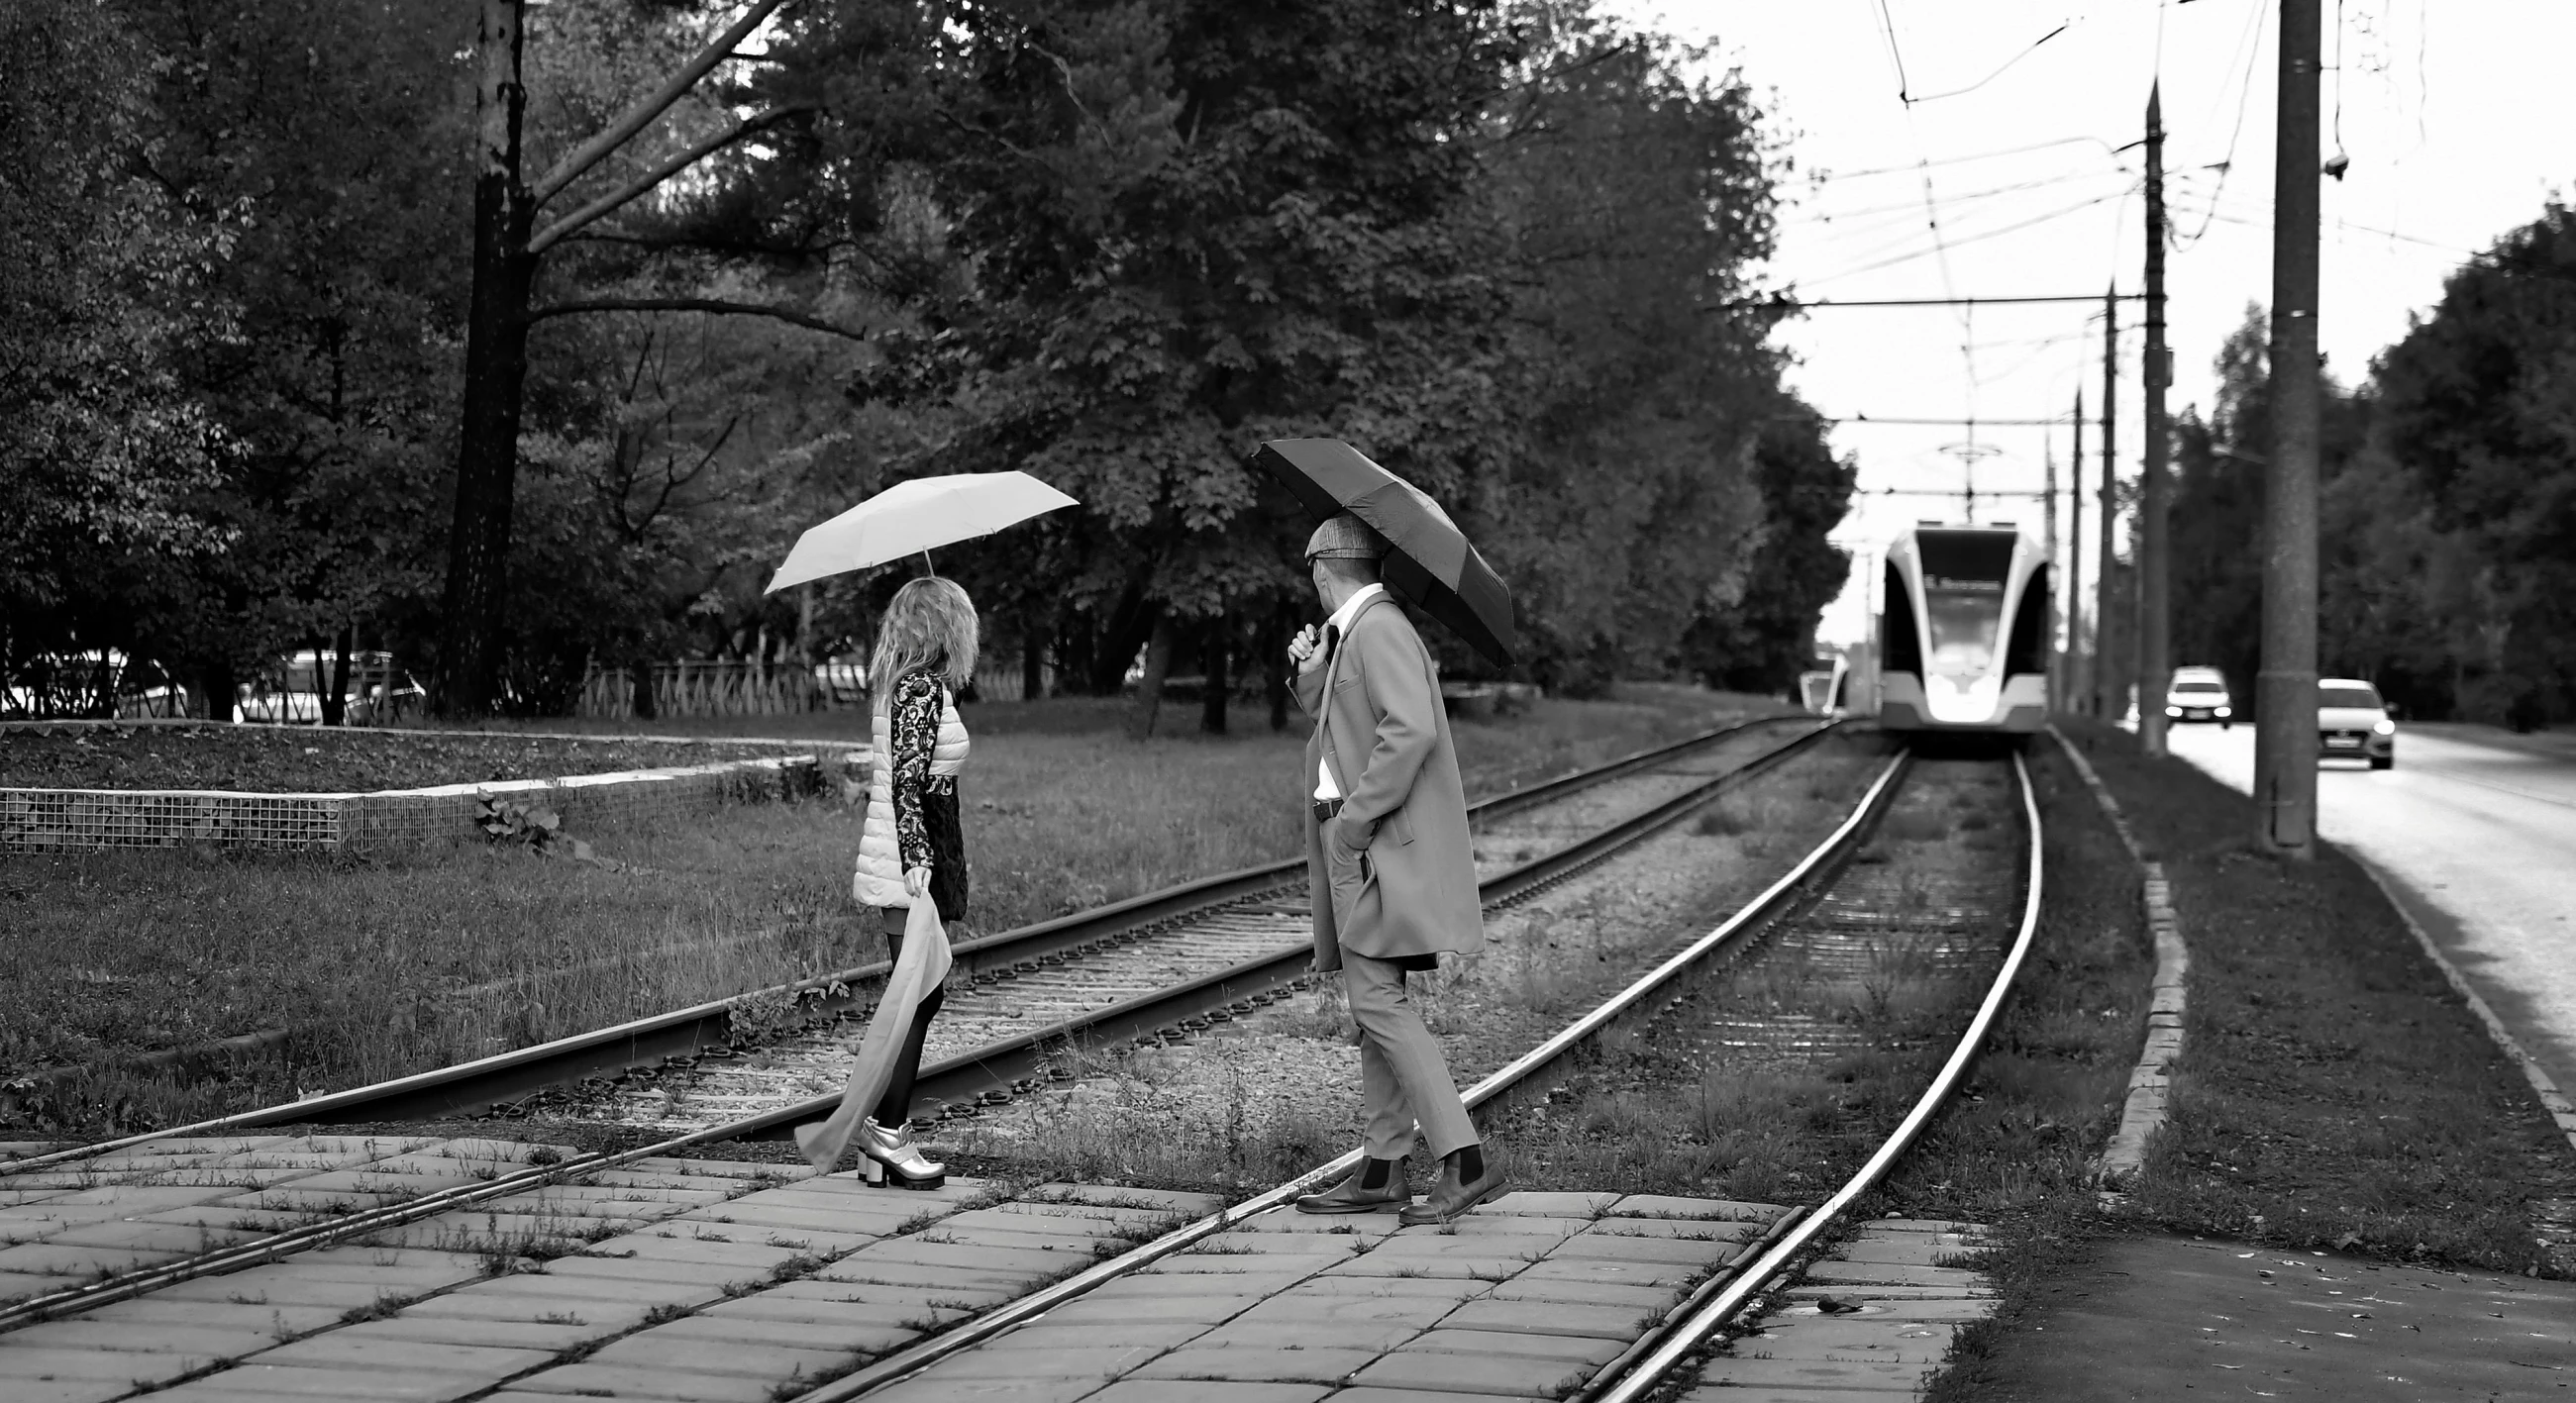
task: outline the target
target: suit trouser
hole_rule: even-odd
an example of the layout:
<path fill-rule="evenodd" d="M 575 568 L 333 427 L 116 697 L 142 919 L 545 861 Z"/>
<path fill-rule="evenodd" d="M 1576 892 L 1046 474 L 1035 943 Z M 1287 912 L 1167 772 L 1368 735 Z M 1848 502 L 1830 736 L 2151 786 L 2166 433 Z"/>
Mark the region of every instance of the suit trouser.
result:
<path fill-rule="evenodd" d="M 1394 963 L 1345 950 L 1341 952 L 1348 1005 L 1360 1029 L 1364 1103 L 1369 1116 L 1365 1151 L 1373 1158 L 1390 1159 L 1404 1157 L 1413 1147 L 1416 1120 L 1434 1158 L 1481 1142 L 1448 1070 L 1442 1051 L 1408 997 L 1404 970 Z"/>

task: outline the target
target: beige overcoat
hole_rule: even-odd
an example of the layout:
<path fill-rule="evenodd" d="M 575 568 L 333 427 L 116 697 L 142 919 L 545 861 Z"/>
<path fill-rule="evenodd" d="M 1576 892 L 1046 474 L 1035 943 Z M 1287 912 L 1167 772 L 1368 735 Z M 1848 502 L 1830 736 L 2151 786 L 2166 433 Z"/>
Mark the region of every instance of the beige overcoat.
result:
<path fill-rule="evenodd" d="M 1297 702 L 1319 722 L 1306 748 L 1302 800 L 1311 800 L 1321 766 L 1331 764 L 1345 804 L 1333 825 L 1316 824 L 1308 803 L 1310 882 L 1317 970 L 1339 969 L 1343 948 L 1383 960 L 1478 949 L 1482 943 L 1481 911 L 1460 770 L 1439 687 L 1436 665 L 1402 608 L 1381 593 L 1355 615 L 1328 665 L 1295 678 Z"/>

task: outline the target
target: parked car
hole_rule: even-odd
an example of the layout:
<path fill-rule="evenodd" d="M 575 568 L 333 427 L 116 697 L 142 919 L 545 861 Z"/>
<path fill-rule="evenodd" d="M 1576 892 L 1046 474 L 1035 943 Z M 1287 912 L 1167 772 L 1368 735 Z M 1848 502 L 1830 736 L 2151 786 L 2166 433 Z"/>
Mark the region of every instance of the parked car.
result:
<path fill-rule="evenodd" d="M 0 716 L 28 718 L 96 718 L 135 719 L 183 717 L 188 714 L 189 691 L 153 662 L 110 648 L 35 657 L 18 667 L 0 690 Z"/>
<path fill-rule="evenodd" d="M 2318 720 L 2321 758 L 2366 758 L 2374 771 L 2392 768 L 2395 723 L 2374 684 L 2362 679 L 2320 678 L 2318 698 Z"/>
<path fill-rule="evenodd" d="M 2186 722 L 2216 721 L 2223 729 L 2232 726 L 2232 701 L 2223 674 L 2213 667 L 2177 667 L 2172 674 L 2164 711 L 2169 719 Z"/>
<path fill-rule="evenodd" d="M 337 663 L 335 653 L 306 649 L 278 659 L 252 681 L 239 687 L 234 719 L 245 722 L 281 724 L 320 724 L 323 695 Z M 384 651 L 353 651 L 343 695 L 345 725 L 380 725 L 420 714 L 425 709 L 425 690 Z"/>

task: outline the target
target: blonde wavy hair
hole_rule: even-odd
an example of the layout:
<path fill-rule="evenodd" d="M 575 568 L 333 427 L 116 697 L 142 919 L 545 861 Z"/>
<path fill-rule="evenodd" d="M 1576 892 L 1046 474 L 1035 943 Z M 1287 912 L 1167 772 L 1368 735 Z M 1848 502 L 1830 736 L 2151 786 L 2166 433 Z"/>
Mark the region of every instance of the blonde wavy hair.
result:
<path fill-rule="evenodd" d="M 962 587 L 947 578 L 923 577 L 910 580 L 898 590 L 883 615 L 871 660 L 871 687 L 877 698 L 889 698 L 896 683 L 908 673 L 923 668 L 936 668 L 951 689 L 962 689 L 973 676 L 979 648 L 979 622 L 976 608 Z"/>

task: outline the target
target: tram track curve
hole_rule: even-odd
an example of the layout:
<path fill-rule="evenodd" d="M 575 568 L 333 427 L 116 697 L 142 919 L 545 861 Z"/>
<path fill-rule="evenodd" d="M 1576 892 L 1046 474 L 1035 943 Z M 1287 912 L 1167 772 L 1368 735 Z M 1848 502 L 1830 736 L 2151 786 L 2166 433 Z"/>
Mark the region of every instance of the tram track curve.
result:
<path fill-rule="evenodd" d="M 732 1140 L 785 1138 L 793 1126 L 827 1113 L 837 1097 L 816 1097 L 625 1150 L 589 1152 L 296 1228 L 0 1307 L 0 1332 L 141 1296 L 182 1281 L 234 1271 L 482 1203 L 698 1146 Z M 1167 1026 L 1299 983 L 1309 951 L 1302 942 L 1206 976 L 925 1067 L 924 1094 L 964 1098 L 1024 1081 L 1059 1047 L 1134 1037 L 1137 1030 Z M 387 1121 L 423 1093 L 469 1103 L 495 1086 L 522 1083 L 536 1066 L 579 1067 L 617 1040 L 648 1047 L 650 1034 L 631 1024 L 469 1064 L 286 1105 L 0 1164 L 0 1187 L 13 1172 L 58 1167 L 85 1157 L 180 1136 L 218 1134 L 283 1125 Z M 1089 912 L 959 945 L 999 969 L 1064 957 L 1161 922 L 1275 893 L 1304 867 L 1294 860 L 1205 879 Z M 1482 884 L 1487 905 L 1517 901 L 1576 875 L 1686 816 L 1741 783 L 1803 753 L 1838 728 L 1816 723 L 1745 762 L 1566 847 L 1513 867 Z M 1708 743 L 1788 716 L 1727 727 L 1486 801 L 1473 811 L 1486 820 L 1535 807 L 1596 784 L 1651 769 Z M 640 1021 L 678 1029 L 730 1006 L 728 1001 Z M 585 1074 L 557 1071 L 545 1086 Z M 883 964 L 850 973 L 882 975 Z"/>

